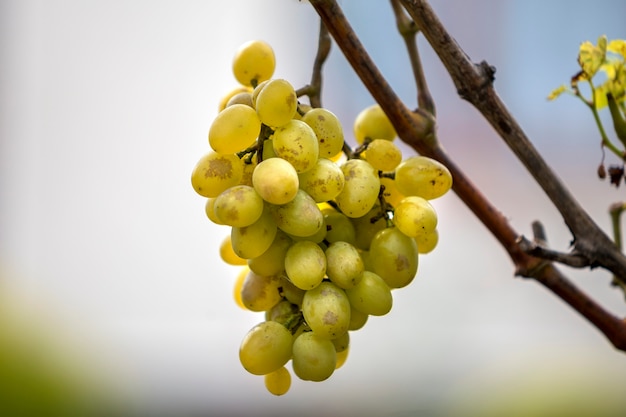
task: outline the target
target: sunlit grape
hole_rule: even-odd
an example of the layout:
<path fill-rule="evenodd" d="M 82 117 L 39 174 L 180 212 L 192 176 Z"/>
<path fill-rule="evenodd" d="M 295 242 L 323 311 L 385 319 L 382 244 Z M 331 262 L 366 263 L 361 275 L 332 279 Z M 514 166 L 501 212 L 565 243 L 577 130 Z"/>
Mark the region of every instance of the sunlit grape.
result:
<path fill-rule="evenodd" d="M 286 273 L 292 283 L 301 289 L 308 290 L 314 288 L 320 284 L 325 275 L 327 266 L 325 253 L 315 242 L 305 241 L 296 242 L 288 249 L 284 260 Z"/>
<path fill-rule="evenodd" d="M 258 40 L 254 40 L 245 43 L 239 47 L 234 57 L 232 67 L 233 73 L 238 82 L 245 86 L 255 86 L 262 81 L 270 79 L 274 72 L 275 68 L 275 56 L 273 50 L 270 45 L 265 42 Z"/>
<path fill-rule="evenodd" d="M 383 139 L 375 139 L 369 143 L 365 154 L 365 158 L 376 170 L 383 171 L 392 171 L 402 162 L 402 153 L 395 143 L 391 141 Z"/>
<path fill-rule="evenodd" d="M 291 376 L 287 368 L 284 366 L 268 374 L 264 375 L 264 381 L 266 388 L 270 393 L 274 395 L 279 396 L 283 395 L 289 391 L 291 384 Z"/>
<path fill-rule="evenodd" d="M 297 194 L 299 187 L 299 180 L 298 175 L 294 167 L 288 162 L 280 158 L 271 158 L 264 160 L 257 165 L 252 175 L 252 182 L 255 189 L 260 196 L 266 201 L 272 204 L 281 205 L 290 202 Z"/>
<path fill-rule="evenodd" d="M 292 164 L 298 173 L 303 173 L 313 168 L 318 160 L 319 152 L 319 147 L 317 139 L 314 132 L 310 126 L 299 120 L 291 120 L 286 124 L 279 127 L 275 130 L 273 137 L 273 148 L 276 155 Z"/>
<path fill-rule="evenodd" d="M 413 156 L 402 162 L 395 170 L 395 182 L 398 189 L 401 193 L 407 196 L 419 196 L 429 200 L 437 198 L 445 194 L 452 187 L 452 177 L 450 171 L 441 163 L 433 159 L 422 156 Z"/>
<path fill-rule="evenodd" d="M 345 182 L 344 174 L 340 167 L 333 162 L 324 158 L 318 159 L 313 168 L 303 173 L 299 174 L 299 178 L 300 188 L 305 191 L 318 203 L 328 201 L 334 199 L 343 189 Z"/>
<path fill-rule="evenodd" d="M 341 152 L 344 142 L 344 136 L 342 127 L 340 122 L 336 115 L 324 108 L 316 108 L 310 110 L 302 117 L 302 121 L 308 124 L 312 128 L 315 133 L 319 143 L 319 154 L 320 158 L 330 158 Z"/>
<path fill-rule="evenodd" d="M 243 163 L 236 155 L 232 154 L 223 155 L 212 151 L 203 156 L 197 163 L 192 172 L 191 178 L 191 182 L 194 189 L 199 195 L 206 197 L 216 197 L 225 190 L 240 183 L 243 173 Z"/>
<path fill-rule="evenodd" d="M 263 200 L 256 192 L 253 187 L 245 185 L 237 185 L 226 190 L 215 198 L 214 209 L 216 217 L 224 224 L 235 227 L 244 227 L 249 226 L 258 220 L 262 213 L 264 208 L 264 204 Z"/>
<path fill-rule="evenodd" d="M 363 216 L 372 208 L 377 201 L 380 189 L 380 182 L 377 171 L 366 161 L 358 159 L 351 159 L 340 165 L 345 178 L 345 184 L 341 192 L 336 196 L 335 200 L 342 213 L 351 218 L 355 218 Z"/>
<path fill-rule="evenodd" d="M 223 109 L 212 122 L 208 135 L 209 144 L 213 150 L 221 154 L 227 154 L 236 153 L 245 149 L 252 145 L 256 141 L 261 129 L 261 122 L 256 112 L 252 107 L 242 104 L 234 104 Z"/>
<path fill-rule="evenodd" d="M 395 129 L 382 109 L 377 103 L 366 108 L 359 113 L 356 118 L 353 126 L 354 134 L 357 143 L 362 144 L 366 138 L 371 140 L 378 139 L 393 140 L 397 135 Z"/>
<path fill-rule="evenodd" d="M 405 198 L 395 207 L 393 221 L 397 228 L 406 235 L 414 238 L 421 234 L 431 233 L 437 227 L 438 218 L 434 208 L 426 199 L 416 196 L 410 196 Z"/>
<path fill-rule="evenodd" d="M 286 124 L 293 118 L 297 108 L 297 97 L 294 88 L 288 81 L 281 79 L 272 79 L 267 82 L 259 91 L 254 102 L 255 107 L 259 118 L 262 123 L 273 128 L 277 128 Z"/>

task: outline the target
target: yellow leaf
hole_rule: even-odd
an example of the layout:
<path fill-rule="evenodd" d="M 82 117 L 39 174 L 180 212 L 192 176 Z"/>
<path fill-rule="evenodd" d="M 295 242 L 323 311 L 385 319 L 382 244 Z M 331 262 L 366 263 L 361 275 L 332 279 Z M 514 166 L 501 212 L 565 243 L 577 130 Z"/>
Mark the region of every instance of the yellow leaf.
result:
<path fill-rule="evenodd" d="M 607 44 L 607 38 L 603 35 L 598 40 L 598 45 L 596 46 L 588 41 L 582 43 L 579 50 L 578 62 L 588 79 L 592 78 L 604 62 L 605 60 Z"/>
<path fill-rule="evenodd" d="M 620 55 L 621 55 L 624 60 L 626 60 L 626 40 L 620 39 L 616 39 L 611 41 L 610 41 L 608 45 L 607 46 L 607 51 Z"/>
<path fill-rule="evenodd" d="M 568 90 L 566 85 L 562 85 L 552 91 L 548 96 L 547 99 L 551 101 L 556 99 L 557 98 L 563 93 Z"/>
<path fill-rule="evenodd" d="M 607 106 L 608 104 L 606 95 L 609 91 L 609 85 L 606 83 L 594 89 L 594 102 L 595 108 L 599 110 Z"/>

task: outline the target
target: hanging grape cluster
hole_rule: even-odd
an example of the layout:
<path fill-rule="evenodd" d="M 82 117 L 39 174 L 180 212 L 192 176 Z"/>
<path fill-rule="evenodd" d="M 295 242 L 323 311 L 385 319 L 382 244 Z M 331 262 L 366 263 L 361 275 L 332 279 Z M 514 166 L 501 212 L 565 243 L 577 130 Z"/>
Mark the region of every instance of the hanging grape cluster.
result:
<path fill-rule="evenodd" d="M 233 73 L 240 86 L 224 97 L 209 130 L 208 139 L 211 148 L 197 163 L 190 177 L 194 190 L 206 199 L 206 215 L 214 223 L 231 227 L 220 248 L 221 258 L 229 264 L 243 267 L 235 284 L 235 299 L 246 310 L 265 313 L 265 320 L 253 327 L 244 337 L 239 352 L 241 364 L 251 374 L 263 376 L 268 391 L 276 395 L 286 394 L 291 384 L 290 361 L 293 373 L 302 380 L 324 381 L 344 363 L 348 355 L 350 332 L 362 328 L 370 316 L 383 316 L 392 309 L 392 290 L 407 286 L 417 274 L 419 255 L 433 250 L 438 241 L 437 214 L 429 201 L 445 194 L 452 186 L 452 178 L 447 168 L 435 160 L 421 156 L 404 157 L 395 142 L 396 132 L 378 104 L 366 108 L 356 118 L 353 128 L 358 147 L 353 150 L 346 146 L 341 122 L 330 110 L 300 103 L 293 86 L 287 80 L 274 78 L 275 58 L 272 48 L 263 41 L 252 41 L 241 46 L 233 60 Z"/>

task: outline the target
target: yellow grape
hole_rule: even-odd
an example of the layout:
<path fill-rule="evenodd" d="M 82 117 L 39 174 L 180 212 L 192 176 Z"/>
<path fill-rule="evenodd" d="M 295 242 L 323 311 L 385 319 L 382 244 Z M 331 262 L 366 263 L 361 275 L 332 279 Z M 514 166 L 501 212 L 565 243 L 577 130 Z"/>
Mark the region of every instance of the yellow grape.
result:
<path fill-rule="evenodd" d="M 426 254 L 431 252 L 437 246 L 439 239 L 439 234 L 437 228 L 427 233 L 420 234 L 414 238 L 417 244 L 418 252 L 421 254 Z"/>
<path fill-rule="evenodd" d="M 346 349 L 340 352 L 337 352 L 336 361 L 336 365 L 335 369 L 339 369 L 340 368 L 344 365 L 347 359 L 349 352 L 349 348 Z"/>
<path fill-rule="evenodd" d="M 313 199 L 304 191 L 298 190 L 294 199 L 287 203 L 282 205 L 272 205 L 270 208 L 276 225 L 285 232 L 293 236 L 302 237 L 311 236 L 319 232 L 320 228 L 324 225 L 324 220 L 323 215 Z"/>
<path fill-rule="evenodd" d="M 406 235 L 414 238 L 419 235 L 431 232 L 437 227 L 438 218 L 435 209 L 426 199 L 416 196 L 410 196 L 405 198 L 395 207 L 393 221 L 397 228 Z"/>
<path fill-rule="evenodd" d="M 224 224 L 216 215 L 214 209 L 215 202 L 215 198 L 208 198 L 206 201 L 205 208 L 205 212 L 210 221 L 218 225 L 224 225 Z"/>
<path fill-rule="evenodd" d="M 380 182 L 377 171 L 366 161 L 358 159 L 351 159 L 340 165 L 345 178 L 345 184 L 341 192 L 336 196 L 335 201 L 342 212 L 347 216 L 351 218 L 355 218 L 363 216 L 372 208 L 377 201 L 380 189 Z"/>
<path fill-rule="evenodd" d="M 222 260 L 226 263 L 230 265 L 238 266 L 243 265 L 247 265 L 247 261 L 236 254 L 232 248 L 231 239 L 230 234 L 222 240 L 220 247 L 220 256 Z"/>
<path fill-rule="evenodd" d="M 282 324 L 271 321 L 267 321 L 255 325 L 245 336 L 241 344 L 239 352 L 240 362 L 247 371 L 255 375 L 266 375 L 279 369 L 285 365 L 291 357 L 293 341 L 291 333 Z"/>
<path fill-rule="evenodd" d="M 323 338 L 318 337 L 315 331 L 301 333 L 293 342 L 292 359 L 292 364 L 294 372 L 300 379 L 319 382 L 327 379 L 331 376 L 335 369 L 337 361 L 335 347 L 331 341 Z"/>
<path fill-rule="evenodd" d="M 264 375 L 264 381 L 266 388 L 270 393 L 274 395 L 279 396 L 283 395 L 289 391 L 291 384 L 291 375 L 285 366 L 283 366 L 275 371 L 268 374 Z"/>
<path fill-rule="evenodd" d="M 254 102 L 258 117 L 262 123 L 272 128 L 276 128 L 284 125 L 294 118 L 297 107 L 297 97 L 293 86 L 287 81 L 283 79 L 271 79 L 259 91 Z"/>
<path fill-rule="evenodd" d="M 381 277 L 373 272 L 369 271 L 364 271 L 358 284 L 352 288 L 346 290 L 346 294 L 350 302 L 352 308 L 358 310 L 367 315 L 380 316 L 387 314 L 391 310 L 393 302 L 391 291 L 389 287 Z"/>
<path fill-rule="evenodd" d="M 192 172 L 191 178 L 191 182 L 194 189 L 199 195 L 206 197 L 216 197 L 225 190 L 239 183 L 243 175 L 243 163 L 235 154 L 228 154 L 224 155 L 211 151 L 203 156 L 197 163 Z"/>
<path fill-rule="evenodd" d="M 277 226 L 270 211 L 265 209 L 258 220 L 249 226 L 243 227 L 233 227 L 231 230 L 231 240 L 234 252 L 243 259 L 251 259 L 259 256 L 265 252 L 271 245 L 277 232 Z"/>
<path fill-rule="evenodd" d="M 249 87 L 241 86 L 239 86 L 234 88 L 222 97 L 218 105 L 218 112 L 221 112 L 227 105 L 227 104 L 231 98 L 238 94 L 243 93 L 251 93 L 252 89 Z"/>
<path fill-rule="evenodd" d="M 332 339 L 341 336 L 347 331 L 350 320 L 350 304 L 345 291 L 329 281 L 324 281 L 314 288 L 305 292 L 302 304 L 302 312 L 306 321 L 312 330 L 321 338 Z"/>
<path fill-rule="evenodd" d="M 303 173 L 299 174 L 299 180 L 300 188 L 305 191 L 318 203 L 328 201 L 334 199 L 343 189 L 345 182 L 344 175 L 340 167 L 328 159 L 319 158 L 313 168 Z"/>
<path fill-rule="evenodd" d="M 273 241 L 268 249 L 260 255 L 254 258 L 248 260 L 248 265 L 251 270 L 261 275 L 276 275 L 281 273 L 284 269 L 284 262 L 286 253 L 293 241 L 287 234 L 279 230 L 278 229 Z"/>
<path fill-rule="evenodd" d="M 277 304 L 281 299 L 280 291 L 281 279 L 276 276 L 263 276 L 257 274 L 250 270 L 246 276 L 241 289 L 241 298 L 244 305 L 248 310 L 258 312 L 267 311 Z"/>
<path fill-rule="evenodd" d="M 351 306 L 350 321 L 348 327 L 348 331 L 352 331 L 361 329 L 366 323 L 369 317 L 369 315 L 358 310 Z"/>
<path fill-rule="evenodd" d="M 292 120 L 287 123 L 277 128 L 274 133 L 273 138 L 273 147 L 274 151 L 278 157 L 286 160 L 293 165 L 298 173 L 302 173 L 312 169 L 315 165 L 319 155 L 319 147 L 317 139 L 314 132 L 310 126 L 299 120 Z"/>
<path fill-rule="evenodd" d="M 383 195 L 387 203 L 388 203 L 393 207 L 397 206 L 397 205 L 405 196 L 398 190 L 394 179 L 386 177 L 380 178 L 381 184 L 384 188 Z"/>
<path fill-rule="evenodd" d="M 344 140 L 343 128 L 337 116 L 328 110 L 323 108 L 315 108 L 306 112 L 301 120 L 309 125 L 315 133 L 319 144 L 319 158 L 330 158 L 335 156 L 342 151 Z"/>
<path fill-rule="evenodd" d="M 236 153 L 245 149 L 252 145 L 258 138 L 261 128 L 261 122 L 255 110 L 249 106 L 242 104 L 234 104 L 221 111 L 213 121 L 209 130 L 208 138 L 211 148 L 215 151 L 221 154 L 227 154 Z"/>
<path fill-rule="evenodd" d="M 343 335 L 337 338 L 331 340 L 334 346 L 337 353 L 345 351 L 349 347 L 350 341 L 350 333 L 346 331 Z"/>
<path fill-rule="evenodd" d="M 255 168 L 252 175 L 252 182 L 255 190 L 264 200 L 271 204 L 280 205 L 286 204 L 294 199 L 299 189 L 299 177 L 294 167 L 288 162 L 280 158 L 271 158 L 261 161 Z"/>
<path fill-rule="evenodd" d="M 264 206 L 263 200 L 256 192 L 254 188 L 246 185 L 237 185 L 226 190 L 215 198 L 214 211 L 217 218 L 225 224 L 234 227 L 244 227 L 249 226 L 258 220 L 263 212 Z"/>
<path fill-rule="evenodd" d="M 402 152 L 394 142 L 383 139 L 375 139 L 367 145 L 367 149 L 364 155 L 365 159 L 377 170 L 382 171 L 393 171 L 402 161 Z"/>
<path fill-rule="evenodd" d="M 248 310 L 244 304 L 242 298 L 241 291 L 246 277 L 249 271 L 248 267 L 244 266 L 240 271 L 235 282 L 233 292 L 233 296 L 237 305 L 244 310 Z"/>
<path fill-rule="evenodd" d="M 318 231 L 312 235 L 307 236 L 303 236 L 289 235 L 294 242 L 303 241 L 310 241 L 318 244 L 323 247 L 324 243 L 323 242 L 326 236 L 327 231 L 326 230 L 326 226 L 323 216 L 322 219 L 322 224 Z"/>
<path fill-rule="evenodd" d="M 242 104 L 247 106 L 253 108 L 252 95 L 251 91 L 244 91 L 235 94 L 228 100 L 225 107 L 231 106 L 235 104 Z"/>
<path fill-rule="evenodd" d="M 418 266 L 418 256 L 417 245 L 414 239 L 407 236 L 395 227 L 390 227 L 378 232 L 371 243 L 369 258 L 373 271 L 382 278 L 390 288 L 400 288 L 409 284 L 414 278 L 417 272 Z"/>
<path fill-rule="evenodd" d="M 433 159 L 422 156 L 413 156 L 402 162 L 395 170 L 395 183 L 399 191 L 406 196 L 419 196 L 428 200 L 437 198 L 445 194 L 451 188 L 453 179 L 449 170 L 441 163 Z"/>
<path fill-rule="evenodd" d="M 362 144 L 367 137 L 370 140 L 378 139 L 393 140 L 397 135 L 395 129 L 382 109 L 377 103 L 366 108 L 359 113 L 355 119 L 353 128 L 355 138 L 358 144 Z"/>
<path fill-rule="evenodd" d="M 241 179 L 239 183 L 240 185 L 244 185 L 253 186 L 252 177 L 255 169 L 257 165 L 257 158 L 252 157 L 251 161 L 247 162 L 245 158 L 241 159 L 244 161 L 243 166 L 243 174 Z"/>
<path fill-rule="evenodd" d="M 265 80 L 257 85 L 253 90 L 251 94 L 252 103 L 252 107 L 256 109 L 256 101 L 260 92 L 265 86 L 269 81 L 270 80 Z"/>
<path fill-rule="evenodd" d="M 299 288 L 306 290 L 313 289 L 321 283 L 325 275 L 327 266 L 325 253 L 316 243 L 304 240 L 305 241 L 295 242 L 287 251 L 284 260 L 285 271 L 290 281 Z"/>
<path fill-rule="evenodd" d="M 325 252 L 327 263 L 327 271 L 328 276 L 333 283 L 339 287 L 345 289 L 351 288 L 358 284 L 361 279 L 364 269 L 364 264 L 358 251 L 354 246 L 347 242 L 339 241 L 330 244 Z"/>
<path fill-rule="evenodd" d="M 232 67 L 233 73 L 238 82 L 245 86 L 255 86 L 259 83 L 271 78 L 275 69 L 275 57 L 274 52 L 270 45 L 265 42 L 258 40 L 254 40 L 245 43 L 239 47 L 234 57 Z"/>

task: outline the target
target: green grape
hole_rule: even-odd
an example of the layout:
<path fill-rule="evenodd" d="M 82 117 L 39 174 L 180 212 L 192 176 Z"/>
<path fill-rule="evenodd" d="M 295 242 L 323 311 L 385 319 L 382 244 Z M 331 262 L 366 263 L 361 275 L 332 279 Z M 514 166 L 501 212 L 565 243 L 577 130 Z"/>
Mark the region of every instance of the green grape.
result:
<path fill-rule="evenodd" d="M 436 228 L 438 220 L 436 212 L 433 206 L 424 198 L 416 196 L 410 196 L 405 198 L 395 207 L 393 221 L 397 228 L 406 235 L 414 238 L 421 234 L 425 234 L 430 232 Z"/>
<path fill-rule="evenodd" d="M 315 165 L 319 155 L 319 148 L 318 141 L 312 128 L 302 121 L 293 119 L 277 128 L 274 133 L 273 138 L 273 148 L 276 155 L 292 164 L 298 173 L 302 173 L 312 169 Z"/>
<path fill-rule="evenodd" d="M 325 238 L 326 242 L 331 243 L 339 241 L 343 241 L 351 244 L 355 244 L 356 232 L 353 224 L 349 218 L 343 214 L 331 208 L 327 210 L 322 210 L 326 227 L 326 233 Z"/>
<path fill-rule="evenodd" d="M 284 269 L 284 261 L 286 253 L 293 241 L 289 236 L 278 229 L 273 241 L 268 249 L 260 255 L 247 261 L 247 263 L 251 270 L 260 275 L 276 275 L 281 273 Z"/>
<path fill-rule="evenodd" d="M 301 237 L 311 236 L 318 232 L 324 223 L 323 215 L 313 199 L 304 191 L 298 190 L 294 199 L 287 203 L 282 205 L 272 205 L 271 210 L 276 224 L 280 229 L 289 234 L 294 236 Z"/>
<path fill-rule="evenodd" d="M 203 156 L 197 163 L 192 172 L 191 178 L 191 182 L 194 189 L 199 195 L 210 198 L 217 197 L 220 193 L 229 188 L 238 184 L 243 176 L 243 163 L 236 155 L 232 154 L 223 155 L 212 151 Z"/>
<path fill-rule="evenodd" d="M 205 208 L 205 212 L 210 221 L 218 225 L 224 225 L 224 224 L 216 215 L 214 209 L 215 202 L 215 198 L 208 198 L 206 201 Z"/>
<path fill-rule="evenodd" d="M 322 219 L 323 224 L 317 232 L 312 235 L 303 237 L 301 236 L 289 235 L 293 241 L 302 241 L 304 240 L 313 242 L 323 246 L 323 242 L 326 236 L 326 227 L 323 217 Z"/>
<path fill-rule="evenodd" d="M 264 141 L 264 145 L 262 155 L 262 160 L 266 160 L 272 158 L 276 158 L 277 156 L 273 148 L 273 140 L 271 139 L 267 139 Z"/>
<path fill-rule="evenodd" d="M 337 353 L 339 353 L 344 351 L 349 348 L 350 340 L 350 333 L 346 331 L 343 335 L 337 338 L 331 340 L 334 346 Z"/>
<path fill-rule="evenodd" d="M 222 260 L 226 263 L 230 265 L 236 266 L 240 266 L 247 265 L 247 261 L 236 254 L 232 247 L 231 238 L 230 234 L 222 240 L 220 247 L 220 256 Z"/>
<path fill-rule="evenodd" d="M 331 282 L 324 281 L 316 287 L 305 292 L 302 304 L 302 312 L 306 321 L 312 330 L 321 338 L 332 339 L 343 335 L 348 329 L 350 318 L 350 304 L 344 290 L 340 288 Z"/>
<path fill-rule="evenodd" d="M 407 236 L 395 227 L 391 227 L 378 232 L 371 243 L 370 250 L 370 261 L 373 272 L 380 276 L 387 284 L 390 288 L 400 288 L 406 286 L 414 279 L 418 266 L 418 256 L 417 245 L 414 239 Z"/>
<path fill-rule="evenodd" d="M 265 317 L 266 321 L 275 321 L 280 323 L 288 329 L 292 326 L 295 319 L 301 317 L 301 314 L 299 306 L 294 304 L 284 298 L 271 308 L 266 311 Z"/>
<path fill-rule="evenodd" d="M 209 130 L 208 137 L 209 143 L 212 149 L 221 154 L 227 154 L 236 153 L 249 147 L 256 141 L 261 129 L 261 122 L 256 112 L 252 107 L 242 104 L 234 104 L 221 111 L 213 121 Z"/>
<path fill-rule="evenodd" d="M 315 243 L 310 241 L 304 241 L 296 242 L 288 249 L 284 259 L 285 271 L 290 281 L 296 286 L 304 290 L 308 290 L 317 287 L 322 281 L 326 272 L 326 257 L 323 250 Z"/>
<path fill-rule="evenodd" d="M 349 353 L 349 348 L 346 349 L 340 352 L 337 352 L 336 362 L 336 366 L 335 369 L 338 369 L 342 367 L 346 361 Z"/>
<path fill-rule="evenodd" d="M 314 381 L 319 382 L 327 379 L 331 376 L 335 369 L 337 361 L 335 347 L 331 341 L 320 337 L 314 331 L 302 333 L 294 340 L 292 350 L 292 364 L 294 373 L 302 380 Z"/>
<path fill-rule="evenodd" d="M 380 189 L 380 182 L 377 171 L 366 161 L 358 159 L 352 159 L 345 162 L 340 166 L 345 178 L 345 184 L 341 192 L 336 196 L 335 200 L 340 210 L 347 216 L 351 218 L 356 218 L 366 215 L 371 209 L 377 201 Z"/>
<path fill-rule="evenodd" d="M 246 276 L 241 289 L 241 298 L 244 305 L 248 310 L 258 312 L 267 311 L 276 305 L 281 299 L 279 288 L 282 282 L 279 276 L 265 276 L 259 275 L 250 270 Z"/>
<path fill-rule="evenodd" d="M 364 264 L 358 251 L 354 246 L 349 243 L 341 241 L 333 242 L 326 250 L 325 253 L 327 261 L 327 274 L 331 281 L 339 287 L 345 289 L 351 288 L 358 284 L 364 270 Z"/>
<path fill-rule="evenodd" d="M 365 159 L 377 170 L 382 171 L 393 171 L 402 161 L 402 152 L 395 143 L 384 139 L 375 139 L 367 145 L 367 149 L 364 155 Z"/>
<path fill-rule="evenodd" d="M 297 97 L 293 86 L 287 81 L 283 79 L 272 79 L 267 82 L 259 91 L 254 102 L 255 107 L 259 118 L 262 123 L 274 129 L 284 125 L 292 120 L 297 109 Z"/>
<path fill-rule="evenodd" d="M 255 375 L 266 375 L 279 369 L 285 365 L 291 357 L 292 353 L 293 339 L 291 334 L 284 326 L 279 323 L 270 321 L 257 324 L 247 333 L 242 341 L 239 352 L 240 362 L 247 371 Z"/>
<path fill-rule="evenodd" d="M 334 199 L 343 189 L 345 182 L 344 174 L 339 166 L 328 159 L 319 158 L 313 168 L 303 173 L 299 174 L 299 180 L 300 188 L 305 191 L 318 203 L 328 201 Z"/>
<path fill-rule="evenodd" d="M 383 279 L 378 275 L 370 271 L 364 271 L 358 284 L 354 287 L 346 290 L 346 294 L 350 302 L 351 307 L 368 315 L 379 316 L 385 315 L 391 310 L 393 302 L 391 291 L 389 287 Z"/>
<path fill-rule="evenodd" d="M 375 235 L 381 230 L 385 229 L 387 225 L 385 217 L 381 215 L 381 208 L 379 204 L 375 204 L 368 213 L 361 217 L 351 219 L 355 232 L 355 246 L 362 250 L 369 250 L 371 242 Z"/>
<path fill-rule="evenodd" d="M 245 185 L 237 185 L 226 190 L 215 198 L 214 208 L 214 212 L 217 218 L 224 224 L 234 227 L 244 227 L 249 226 L 258 220 L 263 212 L 264 206 L 263 200 L 256 192 L 253 187 Z"/>
<path fill-rule="evenodd" d="M 329 158 L 333 157 L 343 150 L 344 138 L 343 130 L 340 122 L 336 115 L 324 108 L 315 108 L 306 112 L 301 120 L 309 125 L 315 133 L 319 143 L 319 158 Z"/>
<path fill-rule="evenodd" d="M 298 191 L 299 183 L 298 175 L 294 167 L 288 162 L 280 158 L 272 158 L 264 160 L 257 165 L 252 175 L 252 182 L 255 190 L 263 199 L 269 203 L 277 205 L 285 204 L 293 200 Z"/>
<path fill-rule="evenodd" d="M 407 196 L 419 196 L 428 200 L 437 198 L 448 192 L 452 185 L 452 177 L 450 171 L 441 163 L 433 159 L 422 156 L 413 156 L 402 162 L 395 170 L 395 182 L 398 189 L 401 193 Z"/>
<path fill-rule="evenodd" d="M 380 178 L 381 184 L 384 188 L 383 192 L 383 196 L 385 199 L 385 201 L 393 207 L 397 206 L 397 205 L 405 196 L 398 190 L 394 179 L 386 177 Z"/>
<path fill-rule="evenodd" d="M 369 315 L 358 310 L 351 306 L 350 321 L 348 327 L 348 331 L 354 331 L 363 328 L 367 321 L 369 317 Z"/>
<path fill-rule="evenodd" d="M 245 259 L 250 259 L 258 257 L 266 251 L 271 245 L 277 232 L 277 227 L 269 210 L 265 209 L 259 219 L 254 223 L 249 226 L 243 227 L 233 227 L 231 230 L 231 240 L 233 249 L 238 256 Z"/>
<path fill-rule="evenodd" d="M 282 294 L 284 298 L 293 304 L 300 306 L 302 305 L 303 298 L 306 291 L 301 289 L 297 287 L 292 283 L 289 280 L 286 276 L 281 276 L 281 282 Z"/>
<path fill-rule="evenodd" d="M 255 86 L 259 83 L 271 78 L 275 69 L 275 57 L 274 52 L 270 45 L 265 42 L 258 40 L 254 40 L 245 43 L 239 47 L 234 57 L 232 65 L 233 74 L 238 82 L 245 86 Z"/>
<path fill-rule="evenodd" d="M 226 108 L 235 104 L 242 104 L 252 108 L 254 108 L 252 100 L 252 93 L 249 91 L 243 91 L 236 94 L 229 98 L 225 106 Z"/>
<path fill-rule="evenodd" d="M 376 139 L 394 140 L 397 135 L 395 129 L 382 109 L 377 103 L 366 108 L 359 113 L 355 119 L 353 128 L 355 138 L 358 144 L 362 144 L 367 137 L 371 140 Z"/>
<path fill-rule="evenodd" d="M 264 381 L 266 389 L 272 394 L 278 396 L 283 395 L 289 391 L 291 384 L 291 375 L 285 366 L 283 366 L 275 371 L 268 374 L 264 375 Z"/>
<path fill-rule="evenodd" d="M 438 231 L 439 230 L 435 229 L 427 233 L 419 234 L 414 238 L 417 244 L 418 252 L 421 254 L 425 254 L 429 253 L 434 250 L 438 243 L 439 237 Z"/>

